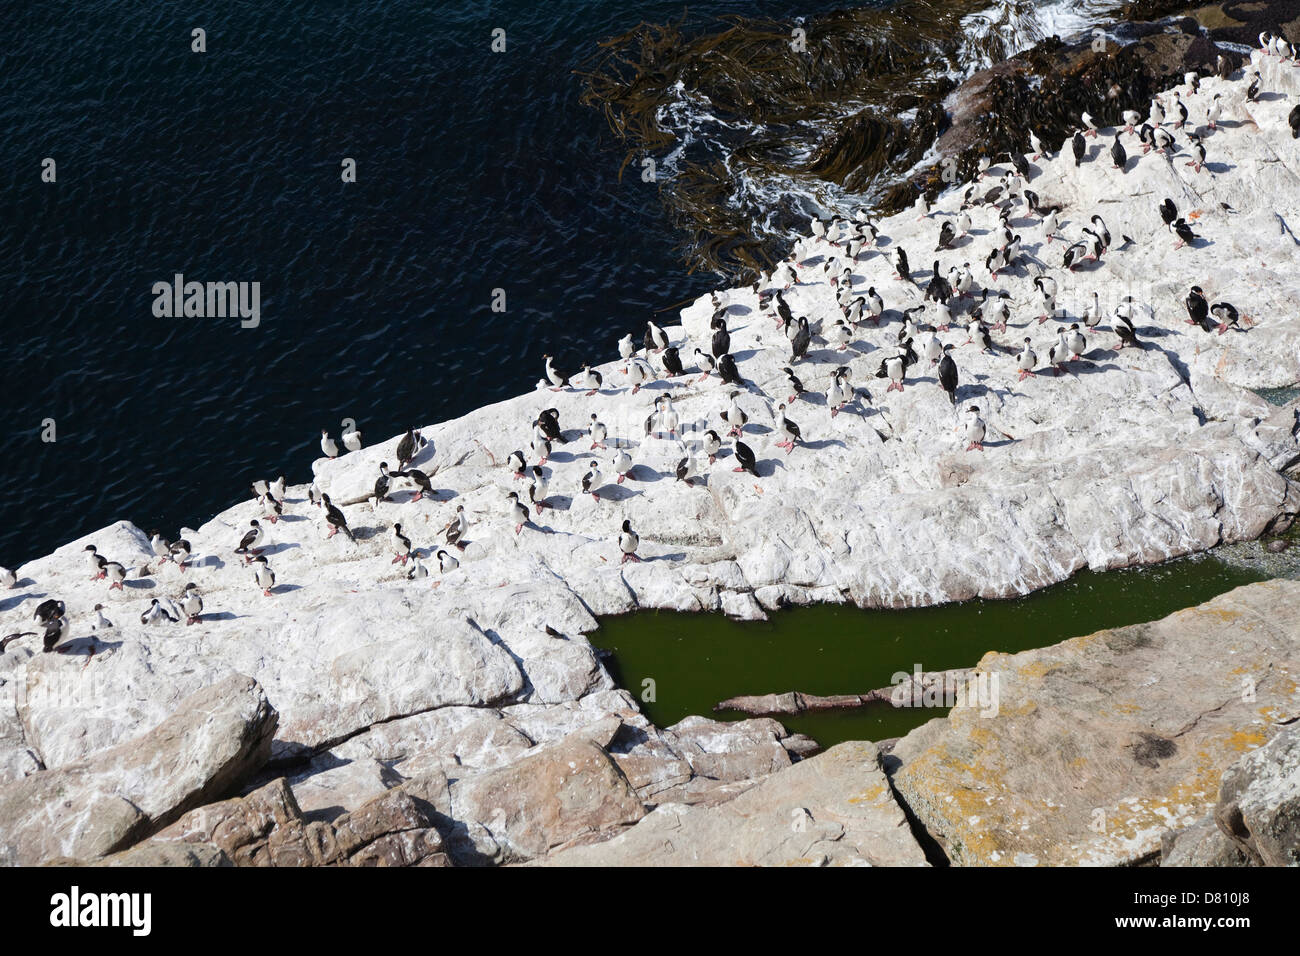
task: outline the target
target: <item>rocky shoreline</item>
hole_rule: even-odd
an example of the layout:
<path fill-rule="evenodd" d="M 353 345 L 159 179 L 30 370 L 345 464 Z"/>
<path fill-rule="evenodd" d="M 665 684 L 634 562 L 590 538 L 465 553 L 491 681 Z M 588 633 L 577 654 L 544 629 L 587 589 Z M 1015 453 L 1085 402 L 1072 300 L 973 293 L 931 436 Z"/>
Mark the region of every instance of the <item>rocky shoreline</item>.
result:
<path fill-rule="evenodd" d="M 1032 217 L 1013 217 L 1028 258 L 992 281 L 1015 306 L 996 351 L 960 346 L 957 406 L 976 406 L 990 429 L 982 452 L 968 450 L 955 409 L 923 363 L 895 393 L 874 375 L 927 282 L 891 279 L 897 247 L 927 267 L 940 222 L 957 216 L 962 190 L 945 193 L 925 220 L 907 212 L 879 223 L 887 242 L 855 263 L 854 288 L 877 287 L 887 303 L 879 326 L 862 325 L 846 353 L 820 335 L 796 370 L 809 390 L 790 410 L 804 437 L 789 455 L 776 447 L 775 405 L 788 399 L 789 344 L 749 286 L 721 292 L 758 474 L 735 474 L 729 443 L 698 485 L 673 480 L 676 464 L 717 422 L 730 390 L 717 380 L 663 373 L 634 393 L 622 363 L 601 364 L 602 390 L 539 390 L 421 430 L 430 443 L 414 459 L 436 488 L 417 502 L 413 487 L 369 504 L 380 462 L 394 463 L 398 438 L 313 465 L 317 483 L 344 509 L 355 537 L 329 536 L 305 485 L 290 488 L 276 523 L 252 500 L 184 532 L 194 554 L 189 570 L 156 559 L 142 531 L 123 521 L 22 566 L 0 606 L 4 633 L 24 631 L 39 600 L 65 600 L 72 627 L 55 654 L 19 641 L 0 657 L 0 863 L 454 864 L 644 862 L 927 863 L 903 805 L 957 864 L 1152 861 L 1170 832 L 1180 859 L 1238 851 L 1253 862 L 1285 862 L 1284 814 L 1293 780 L 1254 752 L 1294 759 L 1299 585 L 1283 581 L 1241 589 L 1184 614 L 1011 657 L 988 655 L 975 671 L 1002 675 L 1002 710 L 990 720 L 960 707 L 901 739 L 882 760 L 874 744 L 844 744 L 809 760 L 817 745 L 766 718 L 726 723 L 693 716 L 666 730 L 651 725 L 600 664 L 586 639 L 600 616 L 656 607 L 756 617 L 791 603 L 830 602 L 894 608 L 1026 593 L 1079 571 L 1148 564 L 1286 528 L 1300 510 L 1300 403 L 1275 408 L 1249 390 L 1300 381 L 1300 321 L 1295 239 L 1279 226 L 1280 210 L 1300 207 L 1300 159 L 1285 118 L 1300 89 L 1300 70 L 1260 61 L 1272 97 L 1248 103 L 1244 78 L 1203 80 L 1193 110 L 1220 93 L 1224 113 L 1204 173 L 1152 154 L 1119 171 L 1096 144 L 1077 170 L 1067 152 L 1036 160 L 1029 184 L 1075 234 L 1101 211 L 1115 239 L 1099 261 L 1067 274 Z M 1062 373 L 1015 379 L 1014 347 L 1025 334 L 1041 349 L 1098 294 L 1113 311 L 1120 291 L 1153 308 L 1135 321 L 1142 348 L 1114 349 L 1109 324 Z M 516 531 L 506 492 L 528 492 L 505 463 L 543 407 L 556 407 L 568 439 L 549 454 L 547 506 Z M 811 238 L 795 252 L 808 274 L 786 296 L 824 337 L 840 311 L 821 269 L 829 247 Z M 1191 284 L 1238 303 L 1254 324 L 1220 335 L 1184 324 L 1179 304 Z M 137 623 L 154 598 L 195 582 L 207 607 L 196 625 Z M 714 305 L 706 295 L 665 330 L 690 370 L 694 346 L 707 348 Z M 268 521 L 263 549 L 278 577 L 267 597 L 233 548 L 254 518 Z M 1209 241 L 1177 251 L 1156 210 L 1169 194 Z M 471 518 L 457 568 L 439 574 L 434 554 L 457 505 Z M 945 268 L 986 250 L 997 216 L 975 207 L 970 238 L 939 256 Z M 1032 279 L 1058 277 L 1067 322 L 1038 326 Z M 88 543 L 131 570 L 120 591 L 89 579 L 83 549 Z M 412 580 L 394 560 L 391 525 L 398 520 L 432 575 Z M 820 394 L 838 365 L 849 365 L 854 399 L 834 417 Z M 643 426 L 657 398 L 673 394 L 678 438 Z M 640 532 L 639 563 L 622 565 L 616 537 L 625 519 Z M 610 449 L 592 451 L 581 428 L 593 412 L 608 426 Z M 595 501 L 579 485 L 593 457 L 605 465 Z M 622 483 L 608 464 L 616 442 L 635 462 Z M 91 630 L 98 603 L 115 627 Z"/>

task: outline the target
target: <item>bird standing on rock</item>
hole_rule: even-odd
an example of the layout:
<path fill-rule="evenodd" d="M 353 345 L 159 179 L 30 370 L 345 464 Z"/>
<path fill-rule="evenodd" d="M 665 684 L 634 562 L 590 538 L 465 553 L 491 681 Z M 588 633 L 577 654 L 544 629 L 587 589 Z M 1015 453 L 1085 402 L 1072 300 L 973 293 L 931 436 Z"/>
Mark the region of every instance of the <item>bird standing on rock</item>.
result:
<path fill-rule="evenodd" d="M 411 542 L 408 536 L 404 534 L 400 523 L 394 523 L 392 530 L 392 537 L 395 549 L 395 556 L 391 563 L 401 563 L 405 565 L 411 556 Z"/>
<path fill-rule="evenodd" d="M 698 475 L 698 467 L 694 457 L 688 452 L 685 456 L 680 459 L 677 464 L 675 470 L 675 480 L 684 482 L 688 487 L 692 486 L 692 482 Z"/>
<path fill-rule="evenodd" d="M 518 494 L 514 492 L 510 492 L 507 497 L 507 512 L 515 527 L 515 534 L 518 535 L 523 527 L 529 520 L 529 512 L 527 507 L 520 502 Z"/>
<path fill-rule="evenodd" d="M 1178 217 L 1177 208 L 1171 198 L 1165 198 L 1159 208 L 1161 217 L 1167 229 L 1171 229 L 1173 223 Z"/>
<path fill-rule="evenodd" d="M 463 505 L 458 505 L 452 520 L 444 527 L 444 536 L 447 543 L 464 551 L 466 546 L 463 540 L 468 528 L 468 524 Z"/>
<path fill-rule="evenodd" d="M 1065 330 L 1061 329 L 1058 333 L 1058 340 L 1048 349 L 1048 364 L 1053 369 L 1053 374 L 1059 376 L 1063 365 L 1068 361 L 1069 351 L 1067 343 Z"/>
<path fill-rule="evenodd" d="M 325 518 L 329 531 L 326 538 L 332 537 L 341 530 L 351 542 L 355 543 L 356 539 L 347 524 L 346 518 L 341 510 L 333 505 L 328 494 L 322 494 L 322 501 L 325 511 Z"/>
<path fill-rule="evenodd" d="M 534 433 L 530 447 L 533 457 L 537 459 L 540 464 L 545 464 L 549 458 L 552 450 L 551 442 L 546 436 L 538 420 L 534 425 Z"/>
<path fill-rule="evenodd" d="M 1184 165 L 1194 167 L 1199 174 L 1205 168 L 1206 162 L 1206 152 L 1204 144 L 1199 136 L 1193 133 L 1189 133 L 1189 138 L 1192 143 L 1192 151 L 1193 159 Z"/>
<path fill-rule="evenodd" d="M 937 245 L 935 251 L 939 251 L 949 249 L 956 236 L 956 230 L 952 220 L 945 220 L 941 227 Z"/>
<path fill-rule="evenodd" d="M 716 432 L 710 429 L 705 432 L 702 446 L 702 450 L 708 459 L 710 466 L 715 463 L 717 454 L 721 448 L 721 438 Z"/>
<path fill-rule="evenodd" d="M 606 447 L 605 443 L 607 436 L 607 429 L 605 425 L 598 420 L 597 416 L 594 412 L 590 417 L 590 424 L 588 428 L 588 434 L 592 441 L 590 450 Z"/>
<path fill-rule="evenodd" d="M 910 266 L 907 255 L 904 249 L 900 246 L 897 250 L 895 257 L 896 271 L 895 278 L 907 281 L 911 281 Z"/>
<path fill-rule="evenodd" d="M 946 394 L 954 408 L 956 403 L 956 394 L 958 386 L 958 370 L 955 362 L 952 358 L 950 352 L 954 345 L 946 343 L 943 347 L 943 353 L 938 365 L 937 373 L 940 386 Z"/>
<path fill-rule="evenodd" d="M 1218 328 L 1218 334 L 1222 335 L 1230 329 L 1236 329 L 1243 332 L 1238 323 L 1239 319 L 1238 310 L 1229 302 L 1219 302 L 1210 307 L 1210 313 L 1219 319 Z M 1249 318 L 1245 319 L 1249 324 Z"/>
<path fill-rule="evenodd" d="M 180 598 L 181 607 L 187 618 L 186 622 L 187 626 L 200 622 L 204 605 L 196 583 L 190 582 L 186 587 Z"/>
<path fill-rule="evenodd" d="M 853 391 L 848 382 L 849 366 L 838 366 L 832 376 L 832 381 L 826 392 L 826 401 L 832 420 L 836 417 L 841 409 L 853 399 Z"/>
<path fill-rule="evenodd" d="M 326 429 L 321 429 L 321 437 L 320 446 L 324 455 L 332 460 L 337 458 L 340 452 L 338 445 L 333 438 L 330 437 Z"/>
<path fill-rule="evenodd" d="M 511 471 L 516 480 L 523 478 L 526 465 L 526 460 L 522 451 L 516 450 L 507 455 L 506 465 Z"/>
<path fill-rule="evenodd" d="M 625 365 L 624 372 L 629 375 L 629 380 L 632 384 L 631 394 L 636 394 L 645 383 L 654 380 L 654 374 L 649 365 L 639 358 L 635 357 Z"/>
<path fill-rule="evenodd" d="M 1033 130 L 1030 130 L 1029 137 L 1031 148 L 1033 153 L 1032 160 L 1036 162 L 1045 152 L 1039 138 Z"/>
<path fill-rule="evenodd" d="M 618 542 L 622 555 L 620 564 L 624 564 L 629 560 L 639 563 L 641 559 L 635 553 L 639 545 L 639 537 L 632 528 L 629 520 L 625 520 L 622 524 Z"/>
<path fill-rule="evenodd" d="M 658 411 L 660 429 L 668 434 L 670 438 L 675 438 L 680 421 L 679 414 L 673 406 L 671 395 L 665 394 L 663 398 Z"/>
<path fill-rule="evenodd" d="M 399 470 L 404 470 L 410 465 L 419 451 L 428 444 L 419 431 L 409 427 L 405 434 L 399 443 L 395 452 Z"/>
<path fill-rule="evenodd" d="M 737 472 L 747 472 L 755 477 L 759 477 L 756 468 L 756 458 L 751 448 L 738 439 L 734 443 L 734 452 L 738 465 L 732 471 Z"/>
<path fill-rule="evenodd" d="M 545 361 L 545 372 L 546 378 L 552 383 L 551 391 L 560 391 L 565 385 L 565 377 L 560 374 L 554 366 L 553 357 L 546 353 L 543 357 Z"/>
<path fill-rule="evenodd" d="M 1185 306 L 1189 316 L 1187 324 L 1204 326 L 1208 316 L 1209 306 L 1202 289 L 1198 286 L 1193 286 L 1185 300 Z"/>
<path fill-rule="evenodd" d="M 599 372 L 584 364 L 580 373 L 575 378 L 579 387 L 586 388 L 586 396 L 589 397 L 595 394 L 600 388 L 603 383 L 603 378 Z"/>
<path fill-rule="evenodd" d="M 51 598 L 41 602 L 35 609 L 32 618 L 34 622 L 44 625 L 58 618 L 66 616 L 66 604 L 61 600 Z"/>
<path fill-rule="evenodd" d="M 169 609 L 161 603 L 159 598 L 155 597 L 151 601 L 150 607 L 141 614 L 140 621 L 142 625 L 150 626 L 165 620 L 175 624 L 178 618 L 171 613 Z"/>
<path fill-rule="evenodd" d="M 387 501 L 391 488 L 391 478 L 388 466 L 386 462 L 380 462 L 379 468 L 381 473 L 376 479 L 373 490 L 373 497 L 376 504 Z"/>
<path fill-rule="evenodd" d="M 787 404 L 792 404 L 804 393 L 805 389 L 801 381 L 793 372 L 789 366 L 781 368 L 786 377 L 791 394 L 787 400 Z"/>
<path fill-rule="evenodd" d="M 245 565 L 251 560 L 250 553 L 255 555 L 260 552 L 259 545 L 263 542 L 264 533 L 258 521 L 253 519 L 249 523 L 250 529 L 243 535 L 234 553 L 244 555 Z"/>
<path fill-rule="evenodd" d="M 269 565 L 268 560 L 265 556 L 260 555 L 253 560 L 253 567 L 254 581 L 263 591 L 264 596 L 270 597 L 276 581 L 275 575 Z"/>
<path fill-rule="evenodd" d="M 433 496 L 433 489 L 430 478 L 423 470 L 409 468 L 398 473 L 397 477 L 403 478 L 415 486 L 416 491 L 411 499 L 412 503 L 419 501 L 427 494 Z"/>
<path fill-rule="evenodd" d="M 967 425 L 964 438 L 967 442 L 966 452 L 975 451 L 983 452 L 983 443 L 986 433 L 986 426 L 979 414 L 979 408 L 973 405 L 967 408 Z"/>
<path fill-rule="evenodd" d="M 794 335 L 791 339 L 792 354 L 791 359 L 792 364 L 805 357 L 811 341 L 811 332 L 807 317 L 802 316 L 797 319 L 797 325 Z"/>
<path fill-rule="evenodd" d="M 730 428 L 728 437 L 740 435 L 748 421 L 748 417 L 737 401 L 740 391 L 732 391 L 729 396 L 731 401 L 729 407 L 720 413 L 721 418 L 729 424 Z"/>
<path fill-rule="evenodd" d="M 785 415 L 785 404 L 779 404 L 776 419 L 776 430 L 783 440 L 776 442 L 777 447 L 785 448 L 788 456 L 792 451 L 795 443 L 801 440 L 801 432 L 798 425 Z"/>
<path fill-rule="evenodd" d="M 123 590 L 126 576 L 126 568 L 118 562 L 113 561 L 109 561 L 104 564 L 105 577 L 109 582 L 109 590 L 115 589 Z"/>
<path fill-rule="evenodd" d="M 1208 129 L 1212 131 L 1217 130 L 1217 123 L 1222 114 L 1221 94 L 1216 93 L 1206 111 Z"/>
<path fill-rule="evenodd" d="M 670 344 L 666 332 L 652 321 L 647 321 L 647 327 L 643 343 L 643 347 L 647 353 L 651 351 L 658 353 L 663 351 Z"/>
<path fill-rule="evenodd" d="M 616 453 L 611 462 L 612 467 L 618 476 L 616 483 L 623 484 L 629 472 L 633 466 L 633 460 L 626 450 L 620 448 Z"/>
<path fill-rule="evenodd" d="M 718 359 L 717 368 L 721 379 L 724 384 L 743 386 L 745 381 L 740 374 L 733 356 L 728 353 Z"/>
<path fill-rule="evenodd" d="M 1181 216 L 1173 224 L 1173 230 L 1179 238 L 1174 247 L 1175 250 L 1191 244 L 1195 240 L 1202 237 L 1195 233 Z"/>
<path fill-rule="evenodd" d="M 601 472 L 598 464 L 595 460 L 589 461 L 589 469 L 584 475 L 581 480 L 581 486 L 583 493 L 590 494 L 595 501 L 599 502 L 600 500 L 597 490 L 600 486 Z"/>
<path fill-rule="evenodd" d="M 710 344 L 713 358 L 717 359 L 730 351 L 730 337 L 724 318 L 715 318 L 711 324 L 713 331 Z"/>
<path fill-rule="evenodd" d="M 1057 283 L 1051 276 L 1037 276 L 1033 281 L 1033 285 L 1039 292 L 1041 298 L 1043 311 L 1038 317 L 1039 325 L 1055 316 Z"/>
<path fill-rule="evenodd" d="M 696 382 L 703 382 L 707 380 L 709 375 L 717 366 L 717 360 L 711 355 L 704 352 L 697 347 L 694 351 L 695 363 L 701 374 Z"/>
<path fill-rule="evenodd" d="M 1119 340 L 1115 348 L 1118 351 L 1130 345 L 1139 346 L 1135 328 L 1127 314 L 1117 311 L 1112 327 Z"/>
<path fill-rule="evenodd" d="M 548 480 L 541 466 L 533 466 L 532 471 L 533 479 L 529 487 L 529 498 L 535 507 L 539 516 L 544 508 L 548 506 L 546 500 L 548 493 Z"/>
<path fill-rule="evenodd" d="M 911 339 L 905 341 L 897 354 L 884 358 L 876 374 L 877 378 L 887 378 L 891 381 L 886 390 L 887 392 L 895 390 L 904 391 L 904 384 L 906 369 L 916 361 L 916 356 L 911 347 Z"/>
<path fill-rule="evenodd" d="M 1016 355 L 1016 359 L 1019 375 L 1017 381 L 1022 381 L 1027 377 L 1034 374 L 1034 370 L 1037 364 L 1037 354 L 1032 350 L 1030 337 L 1026 336 L 1024 340 L 1024 349 Z"/>
<path fill-rule="evenodd" d="M 1080 332 L 1078 323 L 1073 323 L 1070 327 L 1069 331 L 1066 336 L 1067 349 L 1073 360 L 1080 360 L 1083 352 L 1086 348 L 1086 339 Z"/>

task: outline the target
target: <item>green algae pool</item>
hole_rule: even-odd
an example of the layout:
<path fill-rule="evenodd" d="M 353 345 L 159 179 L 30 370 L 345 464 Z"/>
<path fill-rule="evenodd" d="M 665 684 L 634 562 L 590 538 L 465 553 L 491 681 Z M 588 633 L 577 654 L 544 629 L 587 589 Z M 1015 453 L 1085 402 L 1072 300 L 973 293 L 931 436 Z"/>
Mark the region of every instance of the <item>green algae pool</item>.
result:
<path fill-rule="evenodd" d="M 926 671 L 971 666 L 987 651 L 1014 652 L 1047 646 L 1101 629 L 1155 620 L 1241 586 L 1296 571 L 1298 546 L 1281 556 L 1266 555 L 1260 543 L 1249 543 L 1152 567 L 1101 573 L 1081 572 L 1069 580 L 1018 599 L 995 601 L 980 600 L 903 611 L 865 611 L 852 606 L 810 606 L 779 611 L 763 622 L 739 622 L 718 615 L 651 611 L 602 620 L 600 629 L 588 636 L 595 647 L 611 652 L 605 663 L 619 684 L 635 696 L 648 719 L 664 728 L 692 714 L 742 720 L 747 714 L 712 711 L 715 703 L 736 695 L 799 691 L 821 695 L 862 693 L 891 685 L 895 672 L 912 672 L 916 664 Z M 899 736 L 948 710 L 944 708 L 898 708 L 880 702 L 861 709 L 775 716 L 790 730 L 810 735 L 824 747 L 850 739 L 881 740 Z"/>

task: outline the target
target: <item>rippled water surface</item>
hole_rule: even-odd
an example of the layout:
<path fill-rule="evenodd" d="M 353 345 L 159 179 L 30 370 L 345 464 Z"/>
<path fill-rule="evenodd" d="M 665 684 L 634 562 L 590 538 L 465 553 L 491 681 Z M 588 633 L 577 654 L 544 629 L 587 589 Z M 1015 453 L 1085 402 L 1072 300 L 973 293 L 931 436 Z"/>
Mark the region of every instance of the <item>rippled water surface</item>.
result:
<path fill-rule="evenodd" d="M 372 2 L 27 4 L 12 9 L 0 78 L 0 134 L 4 148 L 0 283 L 8 372 L 1 383 L 9 454 L 0 459 L 0 563 L 12 566 L 121 517 L 172 535 L 242 498 L 249 479 L 278 474 L 306 481 L 322 426 L 336 433 L 349 417 L 373 440 L 515 394 L 535 382 L 547 350 L 566 368 L 613 357 L 616 338 L 657 310 L 706 291 L 716 279 L 687 272 L 655 185 L 618 173 L 624 157 L 601 112 L 581 105 L 578 69 L 592 59 L 599 41 L 645 22 L 680 21 L 688 32 L 719 28 L 719 17 L 811 18 L 843 5 L 819 0 L 713 0 L 684 12 L 680 2 L 601 0 L 472 3 Z M 179 272 L 191 280 L 260 282 L 262 325 L 245 330 L 234 318 L 155 318 L 151 287 Z M 342 158 L 357 160 L 358 183 L 340 182 Z M 1049 25 L 1071 15 L 1071 4 L 1048 3 Z M 57 161 L 57 184 L 39 181 L 44 157 Z M 194 27 L 206 29 L 207 53 L 190 52 Z M 491 53 L 491 30 L 506 30 L 506 53 Z M 490 311 L 493 289 L 505 289 L 507 312 Z M 40 441 L 47 419 L 54 419 L 56 442 Z M 960 17 L 984 6 L 963 0 Z M 694 115 L 691 136 L 708 134 Z"/>
<path fill-rule="evenodd" d="M 386 0 L 366 3 L 119 3 L 27 4 L 13 8 L 0 83 L 0 127 L 4 148 L 0 282 L 8 371 L 2 382 L 9 452 L 0 463 L 0 563 L 14 565 L 121 517 L 166 531 L 196 525 L 242 497 L 249 479 L 281 473 L 307 481 L 322 426 L 337 433 L 347 416 L 374 440 L 514 394 L 535 382 L 546 350 L 566 365 L 611 357 L 624 327 L 713 284 L 680 265 L 654 186 L 617 176 L 623 153 L 612 144 L 602 115 L 578 104 L 576 68 L 599 39 L 640 19 L 679 15 L 679 4 L 602 2 L 446 4 Z M 242 330 L 237 319 L 160 319 L 152 316 L 152 284 L 180 272 L 197 281 L 260 281 L 262 325 Z M 792 3 L 713 3 L 719 12 L 791 13 Z M 40 183 L 41 159 L 57 160 L 57 185 Z M 342 158 L 357 159 L 358 183 L 340 182 Z M 190 52 L 191 28 L 206 29 L 208 53 Z M 507 53 L 490 52 L 491 29 L 507 29 Z M 495 288 L 506 289 L 506 314 L 489 309 Z M 55 419 L 56 443 L 40 441 L 45 419 Z"/>

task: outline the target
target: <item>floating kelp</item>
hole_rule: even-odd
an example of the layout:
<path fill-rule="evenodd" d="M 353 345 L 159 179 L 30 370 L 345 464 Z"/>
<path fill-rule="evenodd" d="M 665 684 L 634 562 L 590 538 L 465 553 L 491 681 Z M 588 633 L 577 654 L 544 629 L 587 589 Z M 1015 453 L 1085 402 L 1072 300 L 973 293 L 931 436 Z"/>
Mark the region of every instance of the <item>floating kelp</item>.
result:
<path fill-rule="evenodd" d="M 580 71 L 586 80 L 583 102 L 603 110 L 613 133 L 630 148 L 625 164 L 646 155 L 665 165 L 664 195 L 675 225 L 685 232 L 683 251 L 692 268 L 703 267 L 738 279 L 766 266 L 791 236 L 805 229 L 809 217 L 846 203 L 870 205 L 880 184 L 905 176 L 921 161 L 943 124 L 942 98 L 954 88 L 966 61 L 1003 58 L 1024 31 L 1034 5 L 1018 0 L 996 7 L 1006 20 L 967 34 L 960 27 L 962 17 L 987 8 L 985 3 L 916 0 L 887 7 L 838 11 L 799 23 L 733 17 L 709 23 L 642 24 L 601 44 L 597 56 Z"/>
<path fill-rule="evenodd" d="M 683 251 L 692 268 L 704 267 L 740 280 L 782 253 L 788 239 L 805 230 L 808 218 L 845 205 L 876 208 L 882 196 L 899 194 L 889 187 L 914 173 L 945 123 L 941 102 L 975 63 L 997 61 L 1040 36 L 1033 4 L 1013 0 L 988 9 L 985 3 L 919 1 L 839 11 L 798 23 L 732 18 L 711 24 L 643 24 L 601 44 L 599 53 L 583 72 L 587 83 L 583 101 L 604 111 L 614 134 L 629 146 L 628 162 L 639 156 L 657 157 L 665 164 L 664 195 L 675 225 L 684 231 Z"/>
<path fill-rule="evenodd" d="M 746 281 L 784 255 L 792 239 L 807 232 L 808 218 L 865 208 L 883 216 L 912 204 L 920 187 L 933 196 L 954 179 L 941 176 L 940 158 L 956 157 L 956 180 L 970 179 L 980 156 L 1027 149 L 1030 129 L 1055 150 L 1088 109 L 1101 123 L 1115 123 L 1125 108 L 1145 109 L 1151 94 L 1178 81 L 1187 68 L 1212 69 L 1217 52 L 1213 37 L 1240 43 L 1264 28 L 1288 24 L 1300 11 L 1298 0 L 1199 5 L 1173 0 L 1142 0 L 1122 6 L 1109 0 L 1036 3 L 1021 0 L 903 0 L 884 8 L 863 7 L 792 22 L 738 18 L 641 25 L 602 43 L 595 57 L 580 70 L 586 81 L 582 102 L 604 111 L 613 133 L 628 149 L 625 165 L 646 157 L 656 159 L 662 193 L 691 271 L 702 267 L 735 281 Z M 1105 46 L 1094 50 L 1087 28 L 1109 14 L 1143 20 L 1194 9 L 1197 20 L 1111 25 Z M 1057 33 L 1078 35 L 1068 44 Z"/>

